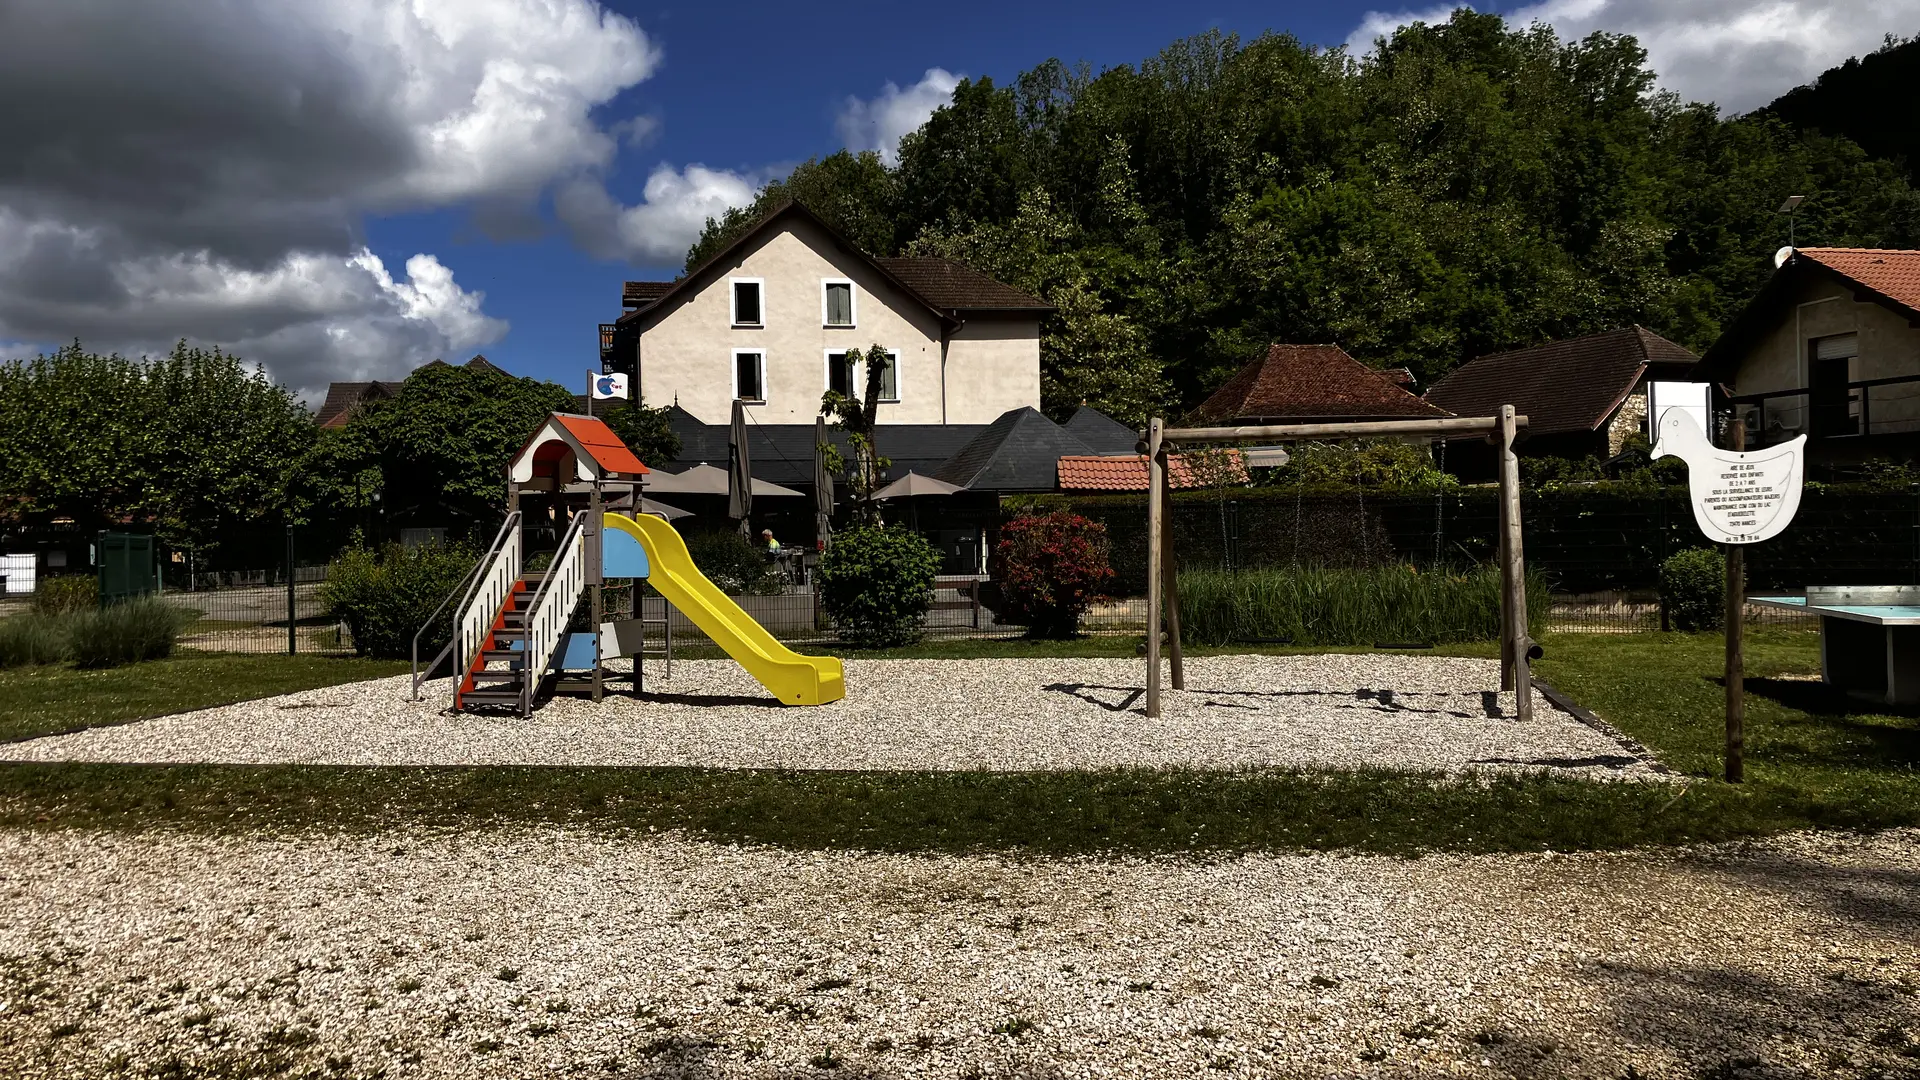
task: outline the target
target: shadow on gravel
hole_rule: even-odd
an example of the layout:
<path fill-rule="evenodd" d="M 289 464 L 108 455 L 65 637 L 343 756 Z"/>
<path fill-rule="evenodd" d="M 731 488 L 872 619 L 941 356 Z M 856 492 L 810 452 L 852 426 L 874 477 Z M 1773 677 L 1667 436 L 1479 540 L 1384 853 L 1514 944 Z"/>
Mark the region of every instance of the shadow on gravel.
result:
<path fill-rule="evenodd" d="M 1703 863 L 1701 868 L 1727 876 L 1751 887 L 1771 891 L 1820 908 L 1842 921 L 1896 935 L 1909 942 L 1920 941 L 1920 869 L 1901 867 L 1837 867 L 1807 859 L 1777 857 L 1725 866 Z M 1920 1059 L 1915 1059 L 1915 1071 L 1920 1074 Z"/>

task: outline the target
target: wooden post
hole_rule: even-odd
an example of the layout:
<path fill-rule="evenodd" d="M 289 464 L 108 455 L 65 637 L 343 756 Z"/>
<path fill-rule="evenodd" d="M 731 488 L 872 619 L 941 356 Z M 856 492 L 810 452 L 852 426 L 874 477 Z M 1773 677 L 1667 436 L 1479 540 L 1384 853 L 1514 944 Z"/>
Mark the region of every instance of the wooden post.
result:
<path fill-rule="evenodd" d="M 1148 499 L 1148 616 L 1146 628 L 1146 652 L 1147 668 L 1145 714 L 1149 719 L 1161 716 L 1161 638 L 1163 573 L 1162 569 L 1163 519 L 1165 513 L 1161 455 L 1163 420 L 1155 416 L 1149 423 L 1147 454 L 1149 472 Z"/>
<path fill-rule="evenodd" d="M 1511 596 L 1508 579 L 1510 563 L 1508 548 L 1508 509 L 1504 463 L 1505 451 L 1501 429 L 1496 428 L 1492 443 L 1495 455 L 1496 475 L 1498 490 L 1496 531 L 1496 558 L 1501 578 L 1499 602 L 1500 637 L 1500 690 L 1507 691 L 1514 689 L 1513 617 L 1510 604 Z"/>
<path fill-rule="evenodd" d="M 1726 544 L 1725 619 L 1725 780 L 1730 783 L 1742 783 L 1744 779 L 1744 545 Z M 1744 424 L 1736 409 L 1729 431 L 1730 448 L 1736 451 L 1744 450 Z"/>
<path fill-rule="evenodd" d="M 1185 686 L 1181 634 L 1181 612 L 1177 578 L 1177 561 L 1175 556 L 1172 517 L 1172 486 L 1168 453 L 1163 444 L 1159 471 L 1163 488 L 1161 512 L 1161 552 L 1162 594 L 1166 609 L 1167 638 L 1171 685 L 1175 690 L 1184 690 Z"/>
<path fill-rule="evenodd" d="M 1523 722 L 1532 720 L 1532 703 L 1529 653 L 1531 646 L 1527 615 L 1518 460 L 1513 448 L 1516 431 L 1515 412 L 1510 404 L 1501 407 L 1499 436 L 1501 501 L 1503 508 L 1503 604 L 1507 619 L 1505 651 L 1510 652 L 1511 679 L 1516 697 L 1516 719 Z"/>

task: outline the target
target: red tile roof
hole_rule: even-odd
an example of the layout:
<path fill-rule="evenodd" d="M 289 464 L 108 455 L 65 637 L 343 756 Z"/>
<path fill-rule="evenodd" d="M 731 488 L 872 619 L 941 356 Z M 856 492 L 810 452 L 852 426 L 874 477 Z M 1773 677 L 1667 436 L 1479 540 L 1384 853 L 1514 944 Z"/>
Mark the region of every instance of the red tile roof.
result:
<path fill-rule="evenodd" d="M 1642 327 L 1632 326 L 1593 335 L 1550 342 L 1529 348 L 1479 357 L 1455 370 L 1428 390 L 1427 400 L 1460 416 L 1493 416 L 1507 403 L 1527 418 L 1530 435 L 1594 431 L 1609 418 L 1651 367 L 1660 378 L 1676 378 L 1698 360 L 1686 349 Z"/>
<path fill-rule="evenodd" d="M 1150 482 L 1146 455 L 1119 455 L 1115 456 L 1061 456 L 1057 463 L 1059 487 L 1063 490 L 1096 491 L 1146 491 Z M 1170 485 L 1176 489 L 1200 488 L 1221 482 L 1239 484 L 1248 482 L 1247 470 L 1239 450 L 1228 448 L 1223 466 L 1216 466 L 1225 476 L 1210 476 L 1204 467 L 1198 468 L 1189 454 L 1169 454 Z"/>
<path fill-rule="evenodd" d="M 643 474 L 650 471 L 600 418 L 560 414 L 554 416 L 604 470 L 624 474 Z"/>
<path fill-rule="evenodd" d="M 1920 309 L 1920 251 L 1913 250 L 1850 248 L 1799 248 L 1796 254 L 1819 263 L 1909 308 Z"/>
<path fill-rule="evenodd" d="M 1388 374 L 1366 367 L 1335 345 L 1274 345 L 1263 355 L 1235 374 L 1194 411 L 1198 418 L 1213 422 L 1301 419 L 1394 419 L 1447 416 L 1446 411 L 1400 388 Z"/>

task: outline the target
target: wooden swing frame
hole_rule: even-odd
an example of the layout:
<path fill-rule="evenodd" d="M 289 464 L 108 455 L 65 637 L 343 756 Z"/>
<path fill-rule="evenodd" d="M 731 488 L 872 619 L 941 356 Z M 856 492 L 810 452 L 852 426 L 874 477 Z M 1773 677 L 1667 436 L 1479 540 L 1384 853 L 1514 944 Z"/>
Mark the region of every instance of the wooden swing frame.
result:
<path fill-rule="evenodd" d="M 1501 690 L 1516 690 L 1516 718 L 1524 722 L 1532 719 L 1530 664 L 1534 647 L 1528 631 L 1518 463 L 1513 444 L 1528 420 L 1506 404 L 1496 416 L 1421 420 L 1224 427 L 1172 428 L 1156 416 L 1142 434 L 1149 463 L 1148 506 L 1148 615 L 1145 716 L 1161 717 L 1163 628 L 1173 689 L 1185 690 L 1177 584 L 1170 507 L 1172 489 L 1167 457 L 1174 446 L 1252 441 L 1295 441 L 1365 437 L 1436 438 L 1485 437 L 1497 447 L 1500 520 L 1498 560 L 1501 572 Z"/>

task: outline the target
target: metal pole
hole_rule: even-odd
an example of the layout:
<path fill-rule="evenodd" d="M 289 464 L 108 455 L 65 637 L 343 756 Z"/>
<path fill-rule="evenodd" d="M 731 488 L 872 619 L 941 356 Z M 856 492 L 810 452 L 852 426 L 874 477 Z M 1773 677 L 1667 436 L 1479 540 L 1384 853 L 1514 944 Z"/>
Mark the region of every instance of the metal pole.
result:
<path fill-rule="evenodd" d="M 1148 616 L 1146 630 L 1146 649 L 1147 669 L 1145 715 L 1151 719 L 1161 716 L 1161 633 L 1162 611 L 1162 520 L 1165 513 L 1161 458 L 1163 421 L 1157 417 L 1150 421 L 1148 436 L 1149 508 L 1147 568 L 1148 572 Z"/>
<path fill-rule="evenodd" d="M 295 568 L 295 527 L 289 523 L 286 529 L 286 596 L 288 633 L 287 642 L 289 655 L 297 655 Z"/>

